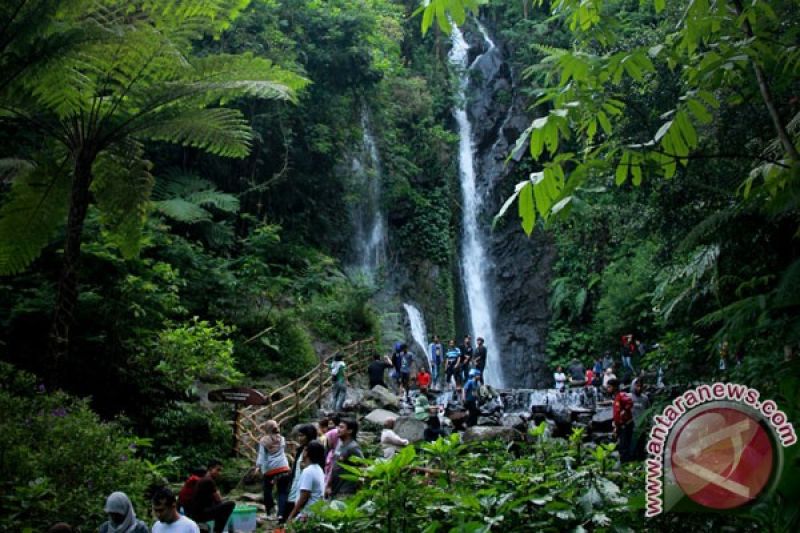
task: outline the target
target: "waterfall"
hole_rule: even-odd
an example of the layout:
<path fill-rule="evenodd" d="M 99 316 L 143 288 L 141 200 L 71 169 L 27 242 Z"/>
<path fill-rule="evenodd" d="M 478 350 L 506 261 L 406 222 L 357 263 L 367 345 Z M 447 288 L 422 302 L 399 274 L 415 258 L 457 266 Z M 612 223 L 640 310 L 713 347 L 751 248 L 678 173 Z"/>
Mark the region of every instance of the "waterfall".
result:
<path fill-rule="evenodd" d="M 425 362 L 428 360 L 428 344 L 426 326 L 422 314 L 418 308 L 412 304 L 404 303 L 403 306 L 407 314 L 409 321 L 413 340 L 421 348 L 421 352 L 417 352 L 417 355 L 423 354 Z"/>
<path fill-rule="evenodd" d="M 452 49 L 449 55 L 449 61 L 458 69 L 459 81 L 456 107 L 453 112 L 459 131 L 459 170 L 462 195 L 462 219 L 463 229 L 461 266 L 470 322 L 472 338 L 483 337 L 488 351 L 488 356 L 485 372 L 485 382 L 499 388 L 505 385 L 500 361 L 501 349 L 497 343 L 493 325 L 493 310 L 486 278 L 488 262 L 484 237 L 478 225 L 482 202 L 477 190 L 475 167 L 475 152 L 472 136 L 472 128 L 466 108 L 466 95 L 469 77 L 468 53 L 469 47 L 458 27 L 452 25 Z M 480 23 L 479 28 L 490 52 L 495 46 Z M 476 63 L 482 56 L 475 59 Z"/>
<path fill-rule="evenodd" d="M 353 192 L 356 197 L 352 210 L 354 225 L 354 249 L 355 257 L 352 263 L 356 270 L 373 282 L 379 270 L 385 263 L 386 253 L 387 235 L 385 218 L 380 207 L 382 171 L 380 161 L 380 157 L 370 124 L 368 108 L 364 106 L 361 113 L 362 140 L 360 150 L 353 158 L 351 167 L 353 178 Z"/>

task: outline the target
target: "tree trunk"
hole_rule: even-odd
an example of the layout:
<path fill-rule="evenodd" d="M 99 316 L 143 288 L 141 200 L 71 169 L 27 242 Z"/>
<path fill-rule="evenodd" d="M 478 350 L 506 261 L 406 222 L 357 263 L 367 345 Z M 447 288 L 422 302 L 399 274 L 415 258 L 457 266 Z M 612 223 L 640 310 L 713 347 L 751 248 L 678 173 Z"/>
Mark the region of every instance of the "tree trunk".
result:
<path fill-rule="evenodd" d="M 89 189 L 93 178 L 91 169 L 95 154 L 82 150 L 76 156 L 67 223 L 61 270 L 59 276 L 57 293 L 49 340 L 48 358 L 49 366 L 49 379 L 57 382 L 64 361 L 69 351 L 70 329 L 74 319 L 73 315 L 78 296 L 78 270 L 83 227 L 90 200 Z"/>
<path fill-rule="evenodd" d="M 750 61 L 753 66 L 761 95 L 770 116 L 773 126 L 784 149 L 792 164 L 796 164 L 800 163 L 800 156 L 792 141 L 776 107 L 769 83 L 763 70 L 757 62 L 750 58 Z M 754 33 L 749 21 L 745 18 L 742 25 L 744 33 L 750 38 L 754 38 Z M 741 0 L 733 0 L 733 4 L 737 15 L 741 16 L 743 12 L 743 6 Z"/>

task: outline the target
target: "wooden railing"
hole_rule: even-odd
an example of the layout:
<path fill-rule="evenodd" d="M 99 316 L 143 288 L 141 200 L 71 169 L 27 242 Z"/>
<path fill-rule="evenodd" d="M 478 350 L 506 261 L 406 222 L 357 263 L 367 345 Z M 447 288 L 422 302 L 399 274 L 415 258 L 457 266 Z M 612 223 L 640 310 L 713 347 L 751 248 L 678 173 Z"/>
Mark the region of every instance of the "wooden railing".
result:
<path fill-rule="evenodd" d="M 349 376 L 364 373 L 372 358 L 375 348 L 375 340 L 370 338 L 353 343 L 325 356 L 321 356 L 318 364 L 302 376 L 271 391 L 263 391 L 267 399 L 266 405 L 242 407 L 237 417 L 238 453 L 254 460 L 258 449 L 258 441 L 263 434 L 262 427 L 265 422 L 271 419 L 277 421 L 282 427 L 287 423 L 299 421 L 300 417 L 312 407 L 319 408 L 330 393 L 332 380 L 330 369 L 330 363 L 335 356 L 341 354 L 347 366 L 347 372 Z"/>

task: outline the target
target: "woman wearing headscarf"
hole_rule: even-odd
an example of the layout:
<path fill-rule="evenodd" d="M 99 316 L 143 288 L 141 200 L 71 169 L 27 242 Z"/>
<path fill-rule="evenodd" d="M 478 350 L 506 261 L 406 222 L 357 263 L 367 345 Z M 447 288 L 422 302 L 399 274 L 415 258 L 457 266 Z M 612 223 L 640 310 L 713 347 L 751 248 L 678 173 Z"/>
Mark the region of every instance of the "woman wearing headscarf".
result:
<path fill-rule="evenodd" d="M 137 518 L 131 502 L 127 495 L 122 492 L 113 492 L 107 499 L 104 509 L 104 513 L 108 514 L 109 520 L 101 525 L 99 529 L 99 533 L 150 533 L 146 524 Z"/>

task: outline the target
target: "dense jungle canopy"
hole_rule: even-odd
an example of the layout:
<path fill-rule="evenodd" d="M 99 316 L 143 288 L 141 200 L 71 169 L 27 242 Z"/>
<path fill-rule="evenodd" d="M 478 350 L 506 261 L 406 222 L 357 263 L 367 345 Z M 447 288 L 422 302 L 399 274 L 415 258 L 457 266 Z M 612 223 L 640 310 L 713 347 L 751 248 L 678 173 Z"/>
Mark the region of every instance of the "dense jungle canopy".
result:
<path fill-rule="evenodd" d="M 468 260 L 477 261 L 497 333 L 488 344 L 492 369 L 508 388 L 551 388 L 554 367 L 618 352 L 620 336 L 632 333 L 652 348 L 637 364 L 678 388 L 718 380 L 744 383 L 776 401 L 793 422 L 800 420 L 800 6 L 799 0 L 10 0 L 0 8 L 0 531 L 40 531 L 62 519 L 92 531 L 104 520 L 103 501 L 113 490 L 124 490 L 146 517 L 145 492 L 154 479 L 182 480 L 189 468 L 223 456 L 238 477 L 250 464 L 231 456 L 230 406 L 199 401 L 210 388 L 242 386 L 268 390 L 303 375 L 335 349 L 371 337 L 383 356 L 396 341 L 413 338 L 424 351 L 407 304 L 420 311 L 428 336 L 461 342 L 465 332 L 480 336 Z M 402 467 L 422 460 L 411 449 L 368 481 L 371 512 L 357 515 L 355 504 L 326 516 L 327 525 L 352 530 L 447 531 L 552 530 L 677 529 L 797 531 L 796 484 L 736 516 L 695 514 L 647 524 L 643 516 L 644 471 L 640 462 L 611 473 L 605 448 L 582 450 L 579 436 L 560 445 L 538 439 L 525 453 L 493 444 L 475 454 L 456 441 L 440 441 L 420 455 L 449 474 L 440 491 L 411 478 Z M 477 183 L 471 203 L 463 188 L 465 151 L 474 160 Z M 613 484 L 558 486 L 573 471 Z M 481 257 L 468 250 L 469 216 L 480 234 Z M 452 469 L 484 476 L 463 478 L 449 496 Z M 800 468 L 794 450 L 786 449 L 787 468 Z M 460 109 L 474 130 L 465 143 Z M 453 59 L 461 41 L 465 58 L 461 67 Z"/>

